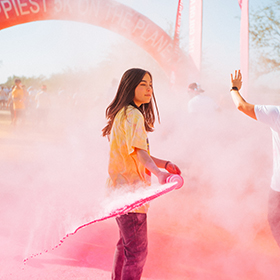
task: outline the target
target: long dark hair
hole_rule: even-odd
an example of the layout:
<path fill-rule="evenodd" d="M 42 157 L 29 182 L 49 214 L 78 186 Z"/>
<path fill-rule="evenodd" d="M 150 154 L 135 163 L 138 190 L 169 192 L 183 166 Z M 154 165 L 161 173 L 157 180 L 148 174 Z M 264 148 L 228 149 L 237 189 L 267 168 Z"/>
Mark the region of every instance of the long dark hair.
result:
<path fill-rule="evenodd" d="M 128 70 L 124 73 L 122 77 L 115 97 L 106 110 L 106 117 L 108 121 L 106 126 L 102 130 L 102 136 L 110 135 L 110 134 L 114 119 L 117 113 L 123 108 L 125 108 L 125 114 L 129 104 L 134 104 L 133 100 L 135 95 L 135 90 L 142 80 L 146 73 L 150 75 L 152 81 L 152 75 L 148 71 L 141 69 L 137 68 L 133 68 Z M 153 102 L 156 108 L 158 119 L 160 121 L 159 117 L 159 113 L 155 97 L 153 91 L 152 95 L 152 99 L 148 104 L 143 104 L 138 108 L 144 116 L 145 124 L 145 129 L 150 132 L 154 130 L 155 115 L 154 113 Z"/>

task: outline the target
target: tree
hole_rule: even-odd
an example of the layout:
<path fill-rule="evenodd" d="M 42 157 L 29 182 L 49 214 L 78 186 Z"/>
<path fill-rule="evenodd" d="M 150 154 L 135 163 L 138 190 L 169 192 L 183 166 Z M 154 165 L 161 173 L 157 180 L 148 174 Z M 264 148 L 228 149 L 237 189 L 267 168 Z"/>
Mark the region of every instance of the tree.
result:
<path fill-rule="evenodd" d="M 35 77 L 16 76 L 14 75 L 9 77 L 8 78 L 6 82 L 7 83 L 2 84 L 3 86 L 12 87 L 10 86 L 14 85 L 14 81 L 17 77 L 18 78 L 22 81 L 22 84 L 26 86 L 27 89 L 30 86 L 32 86 L 36 88 L 40 88 L 45 81 L 47 79 L 43 76 Z"/>
<path fill-rule="evenodd" d="M 256 56 L 257 70 L 260 74 L 264 74 L 272 71 L 276 71 L 280 70 L 280 0 L 275 0 L 273 4 L 265 7 L 254 12 L 250 16 L 250 31 L 251 45 L 252 49 Z"/>

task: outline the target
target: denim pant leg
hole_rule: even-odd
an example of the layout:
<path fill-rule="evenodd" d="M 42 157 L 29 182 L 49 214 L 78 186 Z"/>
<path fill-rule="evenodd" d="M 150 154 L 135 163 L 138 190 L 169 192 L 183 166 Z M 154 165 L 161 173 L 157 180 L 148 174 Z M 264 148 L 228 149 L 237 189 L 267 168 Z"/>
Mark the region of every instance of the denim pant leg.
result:
<path fill-rule="evenodd" d="M 142 213 L 129 213 L 116 218 L 120 231 L 120 239 L 116 247 L 114 263 L 112 277 L 113 280 L 140 280 L 145 263 L 147 255 L 147 218 L 146 214 Z"/>
<path fill-rule="evenodd" d="M 121 233 L 121 230 L 120 232 L 120 238 L 116 246 L 114 257 L 113 266 L 112 276 L 111 279 L 114 280 L 119 280 L 121 279 L 122 271 L 124 260 L 124 252 L 123 241 Z"/>
<path fill-rule="evenodd" d="M 272 233 L 279 247 L 280 247 L 280 192 L 275 191 L 271 189 L 270 192 L 269 196 L 268 211 L 268 220 L 271 230 Z"/>

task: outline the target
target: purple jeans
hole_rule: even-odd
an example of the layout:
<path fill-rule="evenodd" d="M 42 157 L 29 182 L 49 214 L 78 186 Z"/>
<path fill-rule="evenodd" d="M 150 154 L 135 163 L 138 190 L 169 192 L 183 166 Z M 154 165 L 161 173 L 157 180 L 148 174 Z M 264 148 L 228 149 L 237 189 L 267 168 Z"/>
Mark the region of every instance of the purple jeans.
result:
<path fill-rule="evenodd" d="M 142 274 L 143 268 L 145 264 L 148 251 L 147 248 L 148 244 L 147 237 L 147 215 L 143 213 L 127 213 L 129 214 L 122 215 L 116 218 L 117 223 L 119 227 L 120 234 L 120 238 L 116 246 L 113 267 L 112 276 L 111 280 L 140 280 Z"/>

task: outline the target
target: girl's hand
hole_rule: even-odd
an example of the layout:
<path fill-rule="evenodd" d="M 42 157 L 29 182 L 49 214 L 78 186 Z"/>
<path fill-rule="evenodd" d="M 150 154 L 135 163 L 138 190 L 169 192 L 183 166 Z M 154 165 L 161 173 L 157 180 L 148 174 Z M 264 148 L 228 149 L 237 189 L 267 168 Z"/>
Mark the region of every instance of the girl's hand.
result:
<path fill-rule="evenodd" d="M 169 173 L 173 174 L 177 174 L 180 175 L 181 173 L 181 172 L 178 166 L 177 166 L 171 162 L 167 162 L 165 170 L 166 169 Z"/>
<path fill-rule="evenodd" d="M 166 172 L 160 171 L 157 176 L 158 180 L 160 184 L 164 184 L 166 183 L 166 179 L 172 174 Z"/>

